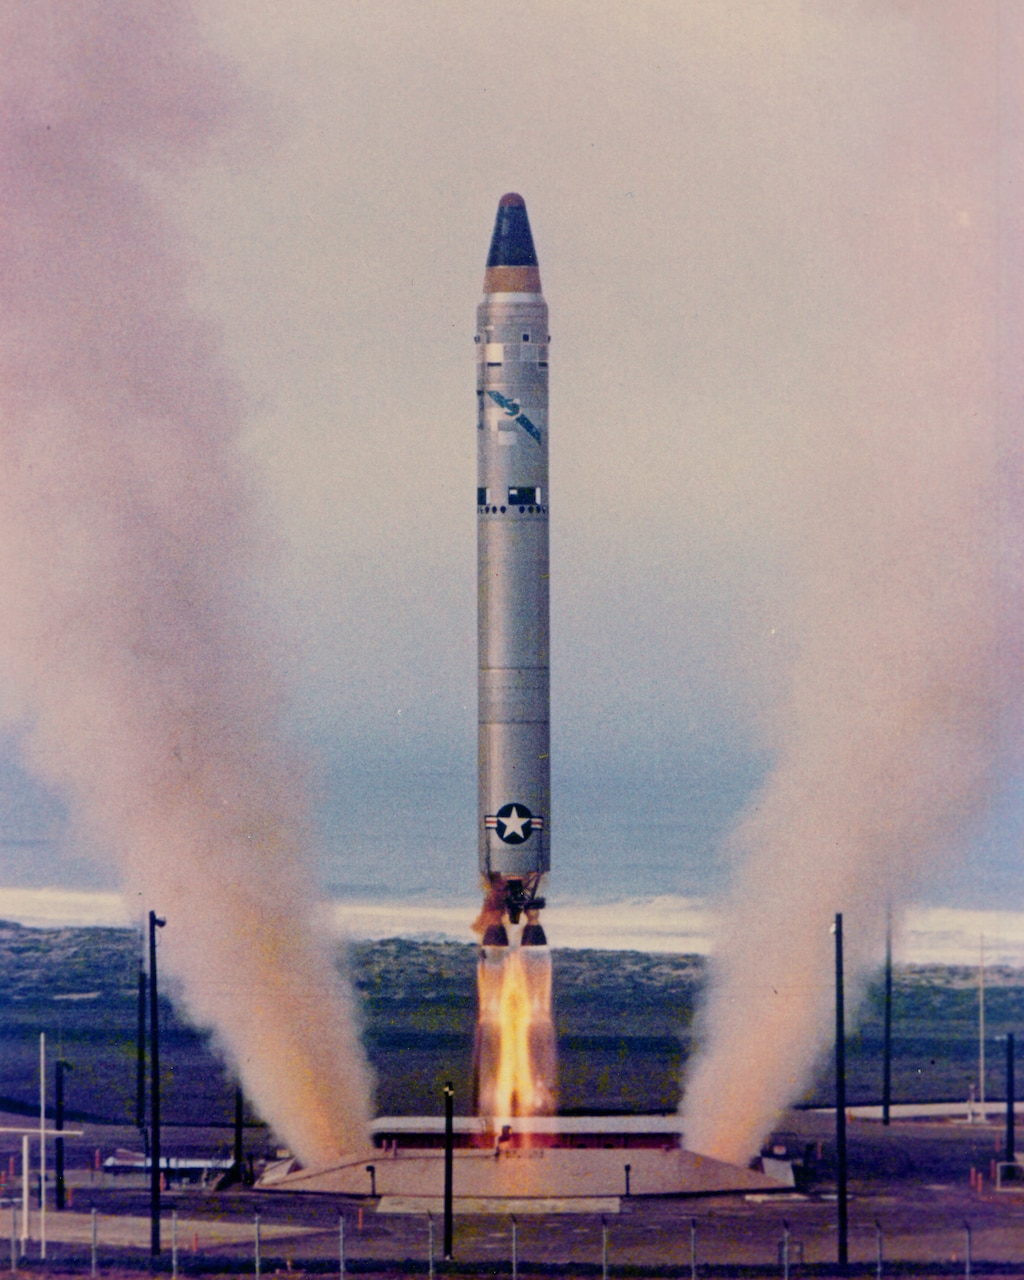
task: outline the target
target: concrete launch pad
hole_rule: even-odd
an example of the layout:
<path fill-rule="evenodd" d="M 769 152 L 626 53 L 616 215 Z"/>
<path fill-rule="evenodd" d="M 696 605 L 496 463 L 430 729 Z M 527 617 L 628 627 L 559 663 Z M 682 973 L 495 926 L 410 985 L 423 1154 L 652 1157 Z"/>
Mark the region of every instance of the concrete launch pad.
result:
<path fill-rule="evenodd" d="M 470 1118 L 457 1120 L 453 1158 L 453 1189 L 455 1213 L 508 1212 L 508 1205 L 516 1201 L 523 1212 L 531 1201 L 558 1202 L 560 1212 L 593 1212 L 594 1201 L 602 1201 L 604 1212 L 615 1212 L 619 1197 L 744 1194 L 789 1190 L 786 1184 L 757 1171 L 726 1164 L 681 1148 L 676 1117 L 537 1117 L 517 1120 L 488 1135 L 483 1121 Z M 269 1167 L 257 1186 L 261 1191 L 306 1192 L 401 1200 L 404 1212 L 427 1212 L 436 1209 L 444 1188 L 443 1129 L 433 1117 L 377 1121 L 373 1127 L 386 1146 L 372 1148 L 328 1168 L 304 1169 L 291 1160 Z"/>

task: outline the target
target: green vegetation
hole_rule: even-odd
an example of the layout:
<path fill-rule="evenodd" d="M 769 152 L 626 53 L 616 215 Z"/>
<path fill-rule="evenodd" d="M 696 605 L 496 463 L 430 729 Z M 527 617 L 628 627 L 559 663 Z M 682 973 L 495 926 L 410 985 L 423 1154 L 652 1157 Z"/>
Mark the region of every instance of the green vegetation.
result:
<path fill-rule="evenodd" d="M 122 929 L 32 929 L 0 921 L 0 1106 L 30 1112 L 37 1104 L 38 1034 L 47 1032 L 50 1060 L 59 1052 L 74 1066 L 66 1081 L 69 1115 L 132 1124 L 135 1115 L 138 934 Z M 555 1018 L 559 1044 L 561 1105 L 565 1111 L 671 1111 L 678 1103 L 680 1070 L 694 1043 L 694 1018 L 706 969 L 701 957 L 567 949 L 554 956 Z M 476 1005 L 476 948 L 472 944 L 394 940 L 352 947 L 345 961 L 361 999 L 367 1048 L 378 1077 L 377 1109 L 384 1114 L 439 1113 L 443 1083 L 456 1082 L 458 1108 L 468 1108 Z M 893 1101 L 964 1100 L 977 1076 L 977 973 L 966 968 L 922 966 L 896 970 L 893 1006 Z M 231 1123 L 234 1082 L 219 1060 L 207 1034 L 190 1026 L 184 1010 L 162 1001 L 162 1042 L 165 1071 L 164 1114 L 169 1124 Z M 997 1038 L 1024 1029 L 1024 972 L 992 966 L 986 973 L 987 1097 L 1003 1097 L 1004 1048 Z M 872 987 L 848 1036 L 849 1101 L 878 1101 L 881 1089 L 882 991 Z M 822 1073 L 804 1100 L 825 1105 L 832 1099 L 831 1051 L 822 1054 Z"/>

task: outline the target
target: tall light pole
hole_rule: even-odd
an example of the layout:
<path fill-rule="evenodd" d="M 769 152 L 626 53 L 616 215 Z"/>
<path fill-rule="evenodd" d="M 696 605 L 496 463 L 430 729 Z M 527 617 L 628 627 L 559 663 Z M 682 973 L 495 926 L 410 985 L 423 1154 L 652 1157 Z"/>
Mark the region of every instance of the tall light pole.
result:
<path fill-rule="evenodd" d="M 46 1143 L 46 1066 L 45 1033 L 40 1033 L 40 1258 L 46 1260 L 46 1186 L 47 1176 Z"/>
<path fill-rule="evenodd" d="M 979 1058 L 979 1110 L 980 1122 L 984 1124 L 987 1118 L 986 1111 L 986 1096 L 985 1035 L 985 954 L 983 934 L 980 939 L 980 953 L 978 973 Z"/>
<path fill-rule="evenodd" d="M 892 918 L 890 906 L 887 917 L 884 994 L 883 1051 L 883 1076 L 882 1121 L 885 1126 L 890 1124 L 891 1090 L 892 1024 L 892 996 L 893 982 L 892 959 Z"/>
<path fill-rule="evenodd" d="M 836 913 L 834 925 L 835 945 L 835 1015 L 836 1019 L 835 1048 L 837 1172 L 838 1248 L 837 1259 L 840 1270 L 846 1269 L 848 1258 L 846 1115 L 845 1040 L 842 913 Z"/>
<path fill-rule="evenodd" d="M 151 1219 L 151 1256 L 158 1257 L 161 1251 L 160 1230 L 160 1104 L 158 996 L 156 945 L 156 929 L 164 927 L 166 921 L 149 910 L 149 968 L 151 1079 L 151 1174 L 150 1185 Z"/>
<path fill-rule="evenodd" d="M 1005 1160 L 1012 1165 L 1015 1161 L 1015 1046 L 1014 1035 L 1011 1031 L 1007 1036 L 1006 1069 L 1006 1145 Z"/>
<path fill-rule="evenodd" d="M 244 1096 L 241 1084 L 236 1084 L 234 1106 L 234 1138 L 233 1161 L 235 1168 L 235 1174 L 240 1184 L 244 1181 L 243 1173 L 244 1165 L 243 1136 L 244 1108 Z"/>
<path fill-rule="evenodd" d="M 64 1127 L 64 1072 L 72 1069 L 72 1064 L 59 1057 L 55 1065 L 55 1128 L 58 1134 L 62 1134 Z M 55 1142 L 55 1193 L 57 1210 L 64 1210 L 66 1206 L 65 1165 L 64 1137 L 58 1136 Z"/>

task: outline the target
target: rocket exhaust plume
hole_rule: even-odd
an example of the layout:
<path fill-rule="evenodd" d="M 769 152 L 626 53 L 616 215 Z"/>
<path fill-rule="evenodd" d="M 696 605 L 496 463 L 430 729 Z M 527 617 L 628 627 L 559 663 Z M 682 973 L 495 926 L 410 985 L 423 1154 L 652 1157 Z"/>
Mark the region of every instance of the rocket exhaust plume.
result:
<path fill-rule="evenodd" d="M 1019 620 L 1008 626 L 1021 601 L 1006 548 L 1020 543 L 1020 512 L 1008 513 L 1007 493 L 1019 479 L 1019 420 L 1011 430 L 1008 411 L 1019 414 L 1018 356 L 1000 372 L 1000 350 L 1019 352 L 1019 320 L 1011 344 L 998 286 L 1010 240 L 992 202 L 1000 148 L 1011 139 L 998 127 L 996 6 L 941 8 L 911 4 L 900 23 L 905 44 L 889 93 L 898 101 L 876 136 L 829 136 L 831 150 L 861 157 L 850 187 L 859 192 L 830 234 L 847 246 L 856 272 L 843 279 L 851 323 L 833 336 L 838 353 L 828 420 L 811 406 L 802 465 L 809 483 L 794 497 L 796 588 L 772 624 L 792 648 L 788 687 L 769 716 L 773 771 L 731 838 L 739 863 L 715 954 L 700 1053 L 688 1070 L 682 1111 L 687 1147 L 736 1163 L 753 1156 L 783 1107 L 804 1090 L 833 1026 L 833 942 L 828 929 L 836 911 L 844 913 L 848 965 L 861 979 L 882 954 L 887 905 L 905 900 L 922 868 L 961 846 L 1007 764 L 1009 721 L 1019 713 Z"/>
<path fill-rule="evenodd" d="M 475 1076 L 478 1115 L 498 1119 L 521 1115 L 550 1115 L 555 1110 L 555 1041 L 551 1013 L 552 966 L 550 953 L 547 947 L 483 948 L 478 969 L 479 1016 L 475 1052 Z"/>
<path fill-rule="evenodd" d="M 547 945 L 507 945 L 501 945 L 481 945 L 478 967 L 478 1024 L 475 1037 L 473 1071 L 477 1115 L 497 1120 L 518 1116 L 554 1114 L 557 1083 L 556 1040 L 552 1017 L 552 957 Z M 503 894 L 501 888 L 492 890 L 474 927 L 483 937 L 501 921 Z M 522 932 L 538 925 L 528 920 Z"/>
<path fill-rule="evenodd" d="M 310 839 L 304 765 L 278 727 L 283 691 L 274 636 L 246 596 L 246 577 L 267 551 L 253 517 L 254 488 L 235 448 L 241 421 L 239 398 L 224 376 L 213 337 L 189 307 L 190 274 L 185 256 L 157 206 L 151 185 L 180 175 L 230 120 L 231 78 L 203 49 L 186 4 L 82 1 L 74 4 L 5 5 L 0 13 L 0 272 L 0 669 L 20 713 L 30 765 L 67 797 L 76 824 L 92 845 L 116 855 L 128 900 L 168 916 L 161 952 L 196 1021 L 214 1028 L 221 1048 L 265 1119 L 305 1163 L 322 1163 L 365 1141 L 370 1088 L 350 991 L 337 977 L 329 944 L 312 930 L 313 891 L 306 855 Z"/>

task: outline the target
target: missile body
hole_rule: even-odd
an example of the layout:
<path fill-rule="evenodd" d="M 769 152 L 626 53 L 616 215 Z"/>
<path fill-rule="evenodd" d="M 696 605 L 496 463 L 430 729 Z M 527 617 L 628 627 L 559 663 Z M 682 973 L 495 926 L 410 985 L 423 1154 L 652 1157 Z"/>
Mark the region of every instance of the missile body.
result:
<path fill-rule="evenodd" d="M 548 318 L 525 203 L 518 194 L 506 194 L 500 201 L 485 274 L 484 297 L 477 312 L 479 769 L 479 865 L 488 890 L 483 919 L 485 947 L 507 944 L 506 917 L 513 926 L 526 913 L 522 944 L 543 946 L 545 939 L 536 915 L 544 903 L 537 895 L 541 876 L 549 870 L 550 802 L 548 522 Z"/>

